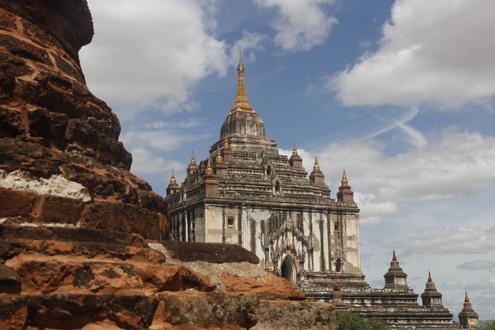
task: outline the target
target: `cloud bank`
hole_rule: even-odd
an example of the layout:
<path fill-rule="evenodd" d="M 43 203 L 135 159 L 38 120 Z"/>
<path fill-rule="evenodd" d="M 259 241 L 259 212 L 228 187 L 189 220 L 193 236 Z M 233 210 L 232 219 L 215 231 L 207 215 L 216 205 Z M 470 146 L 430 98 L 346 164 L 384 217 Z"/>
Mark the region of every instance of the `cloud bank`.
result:
<path fill-rule="evenodd" d="M 445 1 L 397 0 L 392 7 L 391 18 L 383 27 L 383 34 L 376 51 L 365 52 L 356 64 L 332 77 L 328 85 L 330 89 L 335 90 L 338 99 L 346 106 L 369 106 L 392 105 L 405 106 L 432 105 L 445 109 L 457 108 L 470 103 L 491 103 L 495 94 L 495 39 L 492 34 L 495 27 L 493 16 L 495 9 L 495 2 L 488 0 L 453 0 Z"/>

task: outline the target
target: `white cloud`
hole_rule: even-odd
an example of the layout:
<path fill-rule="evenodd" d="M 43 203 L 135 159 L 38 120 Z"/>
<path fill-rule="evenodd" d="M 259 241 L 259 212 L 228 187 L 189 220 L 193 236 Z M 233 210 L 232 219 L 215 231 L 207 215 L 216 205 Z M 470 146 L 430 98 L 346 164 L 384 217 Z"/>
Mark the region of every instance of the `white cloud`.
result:
<path fill-rule="evenodd" d="M 167 160 L 159 156 L 154 154 L 147 149 L 142 147 L 135 147 L 129 150 L 132 153 L 134 160 L 132 164 L 132 171 L 140 175 L 159 174 L 164 178 L 168 177 L 172 169 L 180 173 L 184 166 L 180 162 Z"/>
<path fill-rule="evenodd" d="M 375 140 L 363 141 L 347 141 L 343 143 L 332 144 L 320 152 L 320 164 L 330 178 L 337 178 L 343 166 L 347 168 L 351 179 L 351 183 L 360 189 L 373 191 L 380 199 L 400 201 L 413 200 L 428 200 L 451 197 L 495 187 L 495 137 L 483 137 L 480 133 L 463 132 L 452 130 L 445 130 L 437 136 L 432 136 L 428 144 L 420 148 L 411 148 L 401 153 L 390 155 L 386 153 L 386 145 Z"/>
<path fill-rule="evenodd" d="M 465 262 L 456 266 L 460 269 L 467 270 L 495 270 L 495 260 L 480 259 L 476 259 L 471 261 Z"/>
<path fill-rule="evenodd" d="M 333 16 L 327 14 L 323 9 L 324 4 L 333 4 L 335 0 L 254 0 L 259 5 L 267 8 L 276 7 L 279 15 L 272 23 L 272 27 L 276 30 L 275 43 L 285 50 L 308 50 L 315 46 L 323 43 L 329 35 L 333 26 L 337 24 L 337 19 Z"/>
<path fill-rule="evenodd" d="M 230 50 L 230 54 L 231 64 L 237 65 L 239 58 L 239 51 L 242 51 L 243 59 L 244 62 L 249 62 L 254 61 L 255 57 L 255 50 L 263 50 L 268 36 L 257 33 L 247 31 L 243 31 L 242 37 L 234 43 Z"/>
<path fill-rule="evenodd" d="M 177 175 L 178 181 L 182 180 L 185 167 L 182 163 L 174 160 L 170 153 L 180 148 L 189 143 L 209 138 L 209 134 L 195 133 L 186 133 L 182 130 L 193 127 L 198 123 L 194 120 L 185 120 L 187 121 L 173 123 L 162 121 L 146 124 L 145 128 L 132 130 L 125 132 L 121 135 L 121 139 L 133 156 L 133 161 L 131 169 L 136 174 L 146 178 L 153 182 L 157 180 L 161 182 L 170 176 L 171 170 L 174 169 Z"/>
<path fill-rule="evenodd" d="M 412 145 L 409 149 L 391 154 L 386 143 L 373 140 L 352 140 L 331 144 L 317 152 L 320 165 L 333 192 L 337 191 L 342 168 L 346 169 L 360 206 L 363 225 L 375 225 L 387 220 L 393 219 L 400 213 L 402 218 L 405 217 L 403 205 L 457 198 L 467 194 L 495 188 L 495 137 L 483 136 L 475 132 L 464 132 L 453 130 L 445 130 L 437 135 L 432 136 L 419 146 Z"/>
<path fill-rule="evenodd" d="M 196 128 L 202 125 L 203 123 L 204 122 L 200 119 L 196 118 L 187 118 L 186 120 L 182 120 L 166 121 L 162 120 L 148 123 L 144 126 L 148 129 L 181 129 Z"/>
<path fill-rule="evenodd" d="M 490 252 L 495 249 L 495 226 L 485 230 L 477 228 L 473 229 L 469 228 L 465 228 L 457 225 L 452 226 L 436 227 L 426 228 L 420 232 L 412 235 L 410 234 L 394 239 L 387 241 L 392 246 L 399 246 L 404 250 L 413 251 L 414 255 L 423 253 L 430 254 L 455 253 L 455 254 L 464 253 L 479 253 Z"/>
<path fill-rule="evenodd" d="M 91 90 L 99 97 L 107 101 L 122 114 L 123 109 L 130 111 L 139 111 L 148 106 L 155 107 L 165 111 L 175 111 L 187 109 L 195 106 L 189 99 L 190 90 L 196 82 L 211 74 L 224 74 L 228 63 L 225 43 L 209 34 L 209 29 L 216 24 L 211 16 L 214 11 L 211 1 L 203 2 L 192 0 L 148 0 L 144 1 L 122 0 L 117 4 L 113 1 L 103 1 L 89 0 L 95 26 L 95 36 L 92 44 L 81 50 L 81 61 Z"/>
<path fill-rule="evenodd" d="M 444 108 L 457 108 L 468 103 L 489 103 L 495 95 L 495 59 L 492 55 L 495 51 L 495 39 L 492 35 L 495 25 L 493 14 L 495 10 L 495 2 L 488 0 L 457 0 L 445 1 L 397 0 L 393 6 L 390 20 L 383 27 L 383 35 L 378 48 L 375 52 L 367 52 L 363 54 L 358 63 L 333 77 L 329 84 L 330 88 L 336 90 L 338 99 L 348 106 L 363 105 L 379 106 L 384 104 L 405 106 L 431 104 Z"/>
<path fill-rule="evenodd" d="M 180 132 L 173 130 L 158 130 L 151 129 L 147 130 L 135 130 L 127 131 L 120 136 L 122 141 L 128 148 L 145 147 L 149 149 L 153 148 L 162 151 L 173 151 L 185 144 L 190 142 L 197 141 L 208 138 L 210 136 L 206 134 L 192 134 Z M 134 157 L 136 160 L 138 157 Z"/>
<path fill-rule="evenodd" d="M 382 223 L 385 217 L 387 217 L 398 214 L 399 210 L 399 206 L 396 202 L 392 201 L 379 201 L 374 193 L 370 193 L 366 194 L 357 192 L 355 195 L 355 200 L 358 204 L 362 214 L 361 225 L 367 226 L 376 225 Z"/>

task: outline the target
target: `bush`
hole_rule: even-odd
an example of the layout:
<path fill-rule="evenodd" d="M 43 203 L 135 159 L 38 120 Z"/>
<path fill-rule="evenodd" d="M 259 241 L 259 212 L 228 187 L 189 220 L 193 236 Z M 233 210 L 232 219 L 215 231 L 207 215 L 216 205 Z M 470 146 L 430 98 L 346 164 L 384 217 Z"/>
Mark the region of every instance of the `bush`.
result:
<path fill-rule="evenodd" d="M 338 329 L 341 330 L 386 330 L 387 328 L 385 322 L 381 320 L 371 319 L 363 319 L 358 315 L 347 312 L 340 312 L 337 317 L 338 319 Z"/>

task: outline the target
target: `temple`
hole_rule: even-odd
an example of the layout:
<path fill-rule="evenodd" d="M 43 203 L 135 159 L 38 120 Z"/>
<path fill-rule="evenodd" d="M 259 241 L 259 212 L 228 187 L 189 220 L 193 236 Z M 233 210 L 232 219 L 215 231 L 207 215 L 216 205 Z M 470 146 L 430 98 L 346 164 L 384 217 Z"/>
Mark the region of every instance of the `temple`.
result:
<path fill-rule="evenodd" d="M 208 158 L 197 163 L 193 152 L 184 181 L 180 186 L 173 172 L 167 190 L 167 208 L 170 221 L 172 238 L 183 241 L 216 242 L 237 244 L 254 253 L 259 257 L 264 268 L 286 278 L 305 292 L 307 299 L 330 301 L 342 309 L 358 313 L 364 317 L 384 319 L 390 328 L 427 329 L 459 329 L 452 319 L 452 315 L 442 304 L 442 295 L 437 291 L 430 274 L 424 292 L 421 296 L 422 304 L 418 304 L 418 296 L 407 284 L 407 275 L 400 266 L 394 250 L 390 267 L 386 274 L 384 288 L 372 289 L 365 280 L 360 265 L 359 209 L 354 197 L 347 173 L 343 171 L 336 197 L 334 199 L 316 158 L 309 176 L 303 166 L 302 159 L 295 145 L 290 156 L 280 154 L 275 140 L 266 136 L 264 122 L 249 100 L 245 83 L 245 68 L 241 58 L 237 68 L 237 86 L 235 100 L 221 128 L 219 140 L 210 147 Z M 475 317 L 466 311 L 468 319 Z"/>

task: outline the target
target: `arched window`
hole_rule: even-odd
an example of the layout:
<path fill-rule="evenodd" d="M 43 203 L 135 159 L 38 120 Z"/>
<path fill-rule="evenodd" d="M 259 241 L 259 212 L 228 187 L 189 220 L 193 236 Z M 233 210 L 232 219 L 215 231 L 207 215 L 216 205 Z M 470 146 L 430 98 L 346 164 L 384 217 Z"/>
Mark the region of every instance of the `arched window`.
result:
<path fill-rule="evenodd" d="M 275 192 L 278 193 L 280 192 L 280 183 L 277 181 L 275 184 Z"/>
<path fill-rule="evenodd" d="M 335 271 L 337 272 L 341 272 L 342 265 L 341 260 L 339 257 L 335 263 Z"/>
<path fill-rule="evenodd" d="M 266 169 L 266 173 L 268 176 L 271 175 L 271 167 L 269 164 Z"/>

